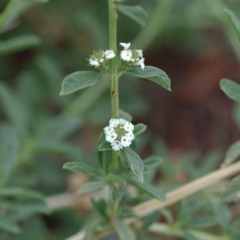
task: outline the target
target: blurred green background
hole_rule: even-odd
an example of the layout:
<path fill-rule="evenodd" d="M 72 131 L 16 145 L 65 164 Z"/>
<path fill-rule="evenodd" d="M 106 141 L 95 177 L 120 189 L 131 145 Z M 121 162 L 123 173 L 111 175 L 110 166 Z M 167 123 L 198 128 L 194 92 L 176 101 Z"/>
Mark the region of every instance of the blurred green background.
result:
<path fill-rule="evenodd" d="M 87 162 L 97 166 L 97 154 L 98 136 L 110 117 L 110 100 L 107 80 L 103 80 L 95 87 L 64 97 L 59 96 L 61 82 L 66 75 L 79 70 L 90 70 L 86 60 L 94 49 L 108 49 L 108 13 L 106 0 L 50 0 L 49 2 L 26 7 L 20 14 L 3 26 L 0 35 L 0 128 L 1 144 L 9 138 L 9 142 L 16 141 L 14 168 L 5 184 L 9 186 L 22 186 L 31 188 L 49 196 L 76 189 L 75 185 L 80 181 L 62 169 L 63 162 L 75 160 Z M 219 89 L 219 81 L 225 77 L 240 82 L 240 47 L 223 10 L 226 6 L 240 16 L 240 2 L 236 0 L 128 0 L 126 4 L 143 6 L 149 14 L 149 24 L 143 29 L 123 15 L 119 13 L 118 38 L 120 42 L 132 42 L 135 47 L 143 49 L 147 65 L 155 66 L 165 71 L 172 81 L 172 92 L 170 93 L 150 82 L 124 77 L 120 80 L 120 108 L 133 116 L 133 123 L 143 122 L 148 126 L 148 130 L 140 140 L 141 155 L 145 157 L 151 153 L 165 156 L 165 163 L 157 176 L 168 186 L 186 182 L 217 168 L 228 146 L 240 138 L 240 107 L 227 98 Z M 77 206 L 81 210 L 71 209 L 56 212 L 49 216 L 35 215 L 10 211 L 7 216 L 21 223 L 22 231 L 20 236 L 0 231 L 0 240 L 30 240 L 63 239 L 79 230 L 83 218 L 89 213 L 83 206 Z M 31 35 L 35 39 L 29 46 L 13 48 L 8 41 L 17 37 Z M 210 158 L 214 159 L 213 168 L 191 175 L 188 164 L 193 164 L 192 169 Z M 0 7 L 2 11 L 9 1 L 1 0 Z"/>

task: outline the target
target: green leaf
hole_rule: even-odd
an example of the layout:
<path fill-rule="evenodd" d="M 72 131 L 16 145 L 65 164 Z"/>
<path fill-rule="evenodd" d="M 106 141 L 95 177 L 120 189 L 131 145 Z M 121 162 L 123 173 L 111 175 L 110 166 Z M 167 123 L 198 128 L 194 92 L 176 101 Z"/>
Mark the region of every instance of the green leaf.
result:
<path fill-rule="evenodd" d="M 142 26 L 140 27 L 145 27 L 148 21 L 148 14 L 145 9 L 140 6 L 130 6 L 118 4 L 117 7 L 117 8 L 120 12 L 124 14 L 136 22 Z"/>
<path fill-rule="evenodd" d="M 211 203 L 214 214 L 216 218 L 216 220 L 221 227 L 224 232 L 229 228 L 231 221 L 231 213 L 229 208 L 217 198 L 215 197 L 214 197 L 211 199 Z"/>
<path fill-rule="evenodd" d="M 132 120 L 132 116 L 128 113 L 120 109 L 119 112 L 119 117 L 126 120 L 127 121 L 131 122 Z"/>
<path fill-rule="evenodd" d="M 19 36 L 12 38 L 12 39 L 0 42 L 0 55 L 2 55 L 14 53 L 20 51 L 40 45 L 41 41 L 41 40 L 38 36 L 32 35 L 21 35 L 23 36 Z"/>
<path fill-rule="evenodd" d="M 133 211 L 132 207 L 120 207 L 118 213 L 118 217 L 122 219 L 129 218 L 136 218 L 138 217 L 134 211 Z"/>
<path fill-rule="evenodd" d="M 110 198 L 112 203 L 117 202 L 119 202 L 122 198 L 124 196 L 124 192 L 121 188 L 121 186 L 117 187 L 112 183 L 109 182 L 110 194 Z"/>
<path fill-rule="evenodd" d="M 193 220 L 192 220 L 188 223 L 185 225 L 191 228 L 195 228 L 200 229 L 208 228 L 218 225 L 218 222 L 216 218 L 212 216 L 205 216 L 197 218 Z"/>
<path fill-rule="evenodd" d="M 6 126 L 1 126 L 0 131 L 0 186 L 3 186 L 9 178 L 11 174 L 16 166 L 18 158 L 19 150 L 19 143 L 17 138 L 13 130 L 10 128 Z"/>
<path fill-rule="evenodd" d="M 162 160 L 164 159 L 158 156 L 151 156 L 149 157 L 143 161 L 144 165 L 149 168 L 153 168 L 155 169 L 162 164 L 164 160 Z"/>
<path fill-rule="evenodd" d="M 107 219 L 108 218 L 107 209 L 107 205 L 104 199 L 95 200 L 92 198 L 90 198 L 90 202 L 94 210 L 102 216 L 102 217 Z"/>
<path fill-rule="evenodd" d="M 227 9 L 224 9 L 226 14 L 227 14 L 228 17 L 231 24 L 238 39 L 240 42 L 240 22 L 236 15 L 231 11 Z"/>
<path fill-rule="evenodd" d="M 44 142 L 42 143 L 50 142 L 50 143 L 63 140 L 75 133 L 77 129 L 78 129 L 82 126 L 82 122 L 79 117 L 61 117 L 63 116 L 52 119 L 54 120 L 48 121 L 42 125 L 37 133 L 37 138 L 38 142 Z"/>
<path fill-rule="evenodd" d="M 238 141 L 233 144 L 231 146 L 227 152 L 226 154 L 226 158 L 223 164 L 223 166 L 227 166 L 233 163 L 240 155 L 240 141 Z"/>
<path fill-rule="evenodd" d="M 121 157 L 126 160 L 129 165 L 131 169 L 131 170 L 138 180 L 142 183 L 143 183 L 144 179 L 143 180 L 143 175 L 144 165 L 139 155 L 129 148 L 125 148 L 121 150 Z"/>
<path fill-rule="evenodd" d="M 5 208 L 11 210 L 16 211 L 21 213 L 30 214 L 40 213 L 45 214 L 49 214 L 50 212 L 50 210 L 44 201 L 36 199 L 34 200 L 17 200 L 13 199 L 15 200 L 0 201 L 0 205 Z"/>
<path fill-rule="evenodd" d="M 144 78 L 152 81 L 160 85 L 167 90 L 171 91 L 171 83 L 169 78 L 165 72 L 155 67 L 148 66 L 147 65 L 143 71 L 141 68 L 134 68 L 127 70 L 127 72 L 126 73 L 135 77 L 140 78 Z"/>
<path fill-rule="evenodd" d="M 135 137 L 141 134 L 145 131 L 146 131 L 147 127 L 145 124 L 140 123 L 140 124 L 135 125 L 134 127 L 134 131 L 133 132 Z"/>
<path fill-rule="evenodd" d="M 87 193 L 101 189 L 105 186 L 106 186 L 106 182 L 104 181 L 97 181 L 93 182 L 89 182 L 85 184 L 77 190 L 77 195 L 85 194 Z"/>
<path fill-rule="evenodd" d="M 117 218 L 114 222 L 114 227 L 116 231 L 116 232 L 118 235 L 120 240 L 134 240 L 136 239 L 134 234 L 131 229 L 120 220 L 118 219 Z"/>
<path fill-rule="evenodd" d="M 84 238 L 84 240 L 92 240 L 93 238 L 94 232 L 97 227 L 101 222 L 101 219 L 97 218 L 93 219 L 87 226 L 86 230 L 86 234 Z"/>
<path fill-rule="evenodd" d="M 29 120 L 28 119 L 28 115 L 25 107 L 18 97 L 10 90 L 8 86 L 2 83 L 0 85 L 0 94 L 1 104 L 4 111 L 6 115 L 13 125 L 17 130 L 20 135 L 24 135 L 27 130 Z"/>
<path fill-rule="evenodd" d="M 149 215 L 149 216 L 144 219 L 142 229 L 146 230 L 149 229 L 150 226 L 154 223 L 159 221 L 160 217 L 160 213 L 159 212 L 155 212 Z"/>
<path fill-rule="evenodd" d="M 166 199 L 166 198 L 165 194 L 161 191 L 150 185 L 145 183 L 141 184 L 139 182 L 132 178 L 126 178 L 127 182 L 128 182 L 132 185 L 148 194 L 149 195 L 159 200 L 164 202 Z"/>
<path fill-rule="evenodd" d="M 239 232 L 240 226 L 240 219 L 239 219 L 235 221 L 231 224 L 230 231 L 230 240 L 239 240 L 240 238 L 240 230 Z"/>
<path fill-rule="evenodd" d="M 187 240 L 201 240 L 198 238 L 192 233 L 184 229 L 183 228 L 183 233 L 186 239 Z"/>
<path fill-rule="evenodd" d="M 73 93 L 77 91 L 88 87 L 93 86 L 98 83 L 101 79 L 102 78 L 102 74 L 101 72 L 87 71 L 82 71 L 80 72 L 76 72 L 68 76 L 63 80 L 61 90 L 60 95 L 67 95 Z"/>
<path fill-rule="evenodd" d="M 39 199 L 43 200 L 44 199 L 44 195 L 40 193 L 30 189 L 18 187 L 10 187 L 8 188 L 1 188 L 0 191 L 0 196 L 9 197 L 15 197 Z"/>
<path fill-rule="evenodd" d="M 229 202 L 235 202 L 240 201 L 240 176 L 237 177 L 236 176 L 226 188 L 224 192 L 223 193 L 222 198 L 223 196 L 224 201 Z"/>
<path fill-rule="evenodd" d="M 20 228 L 12 221 L 5 218 L 0 218 L 0 229 L 8 232 L 16 234 L 20 233 Z"/>
<path fill-rule="evenodd" d="M 124 185 L 126 185 L 126 183 L 125 179 L 121 176 L 110 173 L 110 174 L 107 175 L 108 178 L 112 181 L 116 181 L 121 184 Z"/>
<path fill-rule="evenodd" d="M 111 151 L 112 149 L 111 144 L 109 142 L 105 141 L 101 142 L 101 143 L 98 148 L 98 151 Z"/>
<path fill-rule="evenodd" d="M 231 80 L 227 79 L 223 79 L 222 81 L 221 79 L 220 86 L 221 88 L 227 96 L 231 99 L 235 101 L 240 102 L 240 85 L 236 83 Z"/>
<path fill-rule="evenodd" d="M 74 172 L 79 172 L 87 174 L 95 177 L 97 176 L 101 176 L 101 172 L 86 164 L 79 162 L 69 162 L 65 164 L 64 163 L 63 169 L 64 169 Z"/>

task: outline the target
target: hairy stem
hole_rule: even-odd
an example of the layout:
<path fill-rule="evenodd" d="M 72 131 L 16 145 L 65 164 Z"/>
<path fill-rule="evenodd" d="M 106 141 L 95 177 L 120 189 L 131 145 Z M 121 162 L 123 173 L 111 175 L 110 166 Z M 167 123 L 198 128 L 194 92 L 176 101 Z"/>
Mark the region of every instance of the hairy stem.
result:
<path fill-rule="evenodd" d="M 116 57 L 111 60 L 111 67 L 112 75 L 110 79 L 110 87 L 111 107 L 111 117 L 117 119 L 115 118 L 119 118 L 119 98 L 118 77 L 117 59 Z M 117 15 L 116 4 L 109 0 L 108 5 L 109 3 L 109 49 L 114 51 L 114 52 L 117 56 Z M 112 153 L 113 159 L 113 170 L 117 170 L 119 167 L 119 151 L 114 151 L 113 149 Z"/>

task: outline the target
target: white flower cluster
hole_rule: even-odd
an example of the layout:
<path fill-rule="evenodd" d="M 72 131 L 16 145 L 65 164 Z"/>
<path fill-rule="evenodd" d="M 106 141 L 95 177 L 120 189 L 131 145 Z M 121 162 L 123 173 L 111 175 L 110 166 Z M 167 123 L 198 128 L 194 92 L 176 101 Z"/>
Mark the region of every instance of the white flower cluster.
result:
<path fill-rule="evenodd" d="M 134 139 L 134 133 L 133 135 L 134 126 L 133 124 L 123 119 L 111 119 L 109 122 L 109 126 L 105 127 L 104 130 L 105 135 L 106 139 L 107 142 L 111 143 L 112 148 L 114 151 L 118 151 L 124 147 L 129 147 Z"/>
<path fill-rule="evenodd" d="M 143 51 L 139 49 L 138 50 L 132 49 L 134 50 L 129 49 L 131 45 L 131 43 L 120 43 L 120 44 L 124 49 L 125 50 L 121 51 L 121 59 L 126 62 L 130 64 L 130 65 L 139 66 L 144 70 L 145 66 L 145 58 L 143 58 Z"/>
<path fill-rule="evenodd" d="M 115 58 L 116 56 L 114 52 L 115 51 L 110 50 L 106 50 L 105 52 L 102 50 L 98 50 L 100 51 L 94 51 L 93 55 L 91 55 L 89 61 L 90 65 L 97 67 L 101 67 L 100 66 L 105 64 L 108 60 Z"/>

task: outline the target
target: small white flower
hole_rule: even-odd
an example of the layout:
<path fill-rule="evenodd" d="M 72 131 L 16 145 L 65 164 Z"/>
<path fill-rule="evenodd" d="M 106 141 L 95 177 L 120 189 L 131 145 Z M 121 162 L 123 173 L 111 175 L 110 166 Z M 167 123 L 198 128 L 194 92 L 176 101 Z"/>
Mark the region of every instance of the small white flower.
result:
<path fill-rule="evenodd" d="M 110 133 L 112 134 L 106 135 L 106 141 L 111 143 L 115 141 L 117 138 L 117 134 L 114 132 Z"/>
<path fill-rule="evenodd" d="M 112 127 L 117 127 L 119 125 L 120 121 L 119 119 L 112 119 L 109 121 L 109 125 Z"/>
<path fill-rule="evenodd" d="M 143 51 L 140 49 L 139 49 L 135 51 L 139 54 L 137 55 L 142 58 L 143 56 Z"/>
<path fill-rule="evenodd" d="M 113 150 L 116 151 L 120 151 L 118 150 L 122 149 L 123 146 L 122 145 L 120 141 L 117 140 L 111 143 L 111 145 Z"/>
<path fill-rule="evenodd" d="M 124 129 L 128 132 L 135 130 L 134 129 L 134 125 L 131 123 L 130 122 L 126 122 L 124 126 Z"/>
<path fill-rule="evenodd" d="M 125 50 L 129 49 L 131 45 L 131 43 L 120 43 L 121 46 L 124 47 Z"/>
<path fill-rule="evenodd" d="M 126 136 L 125 136 L 121 138 L 121 143 L 123 147 L 127 147 L 131 145 L 131 141 L 128 140 L 130 139 Z"/>
<path fill-rule="evenodd" d="M 116 56 L 114 52 L 115 51 L 110 50 L 106 50 L 108 51 L 105 51 L 105 55 L 107 59 L 112 59 Z"/>
<path fill-rule="evenodd" d="M 120 125 L 124 125 L 127 121 L 124 119 L 119 119 L 119 121 Z"/>
<path fill-rule="evenodd" d="M 134 134 L 132 132 L 128 132 L 130 133 L 126 134 L 126 136 L 130 142 L 134 140 Z"/>
<path fill-rule="evenodd" d="M 123 50 L 125 51 L 121 51 L 121 59 L 128 62 L 131 61 L 132 55 L 132 51 L 130 50 Z"/>
<path fill-rule="evenodd" d="M 104 63 L 104 59 L 100 59 L 101 64 L 103 61 Z"/>
<path fill-rule="evenodd" d="M 144 64 L 145 60 L 145 58 L 142 58 L 139 62 L 139 64 L 142 69 L 143 71 L 145 67 L 145 62 Z"/>
<path fill-rule="evenodd" d="M 94 59 L 90 59 L 90 65 L 98 67 L 96 66 L 99 66 L 99 63 L 96 59 L 92 60 Z"/>
<path fill-rule="evenodd" d="M 112 126 L 108 126 L 104 128 L 104 131 L 105 135 L 108 135 L 112 133 L 113 131 L 114 133 L 114 130 Z"/>

